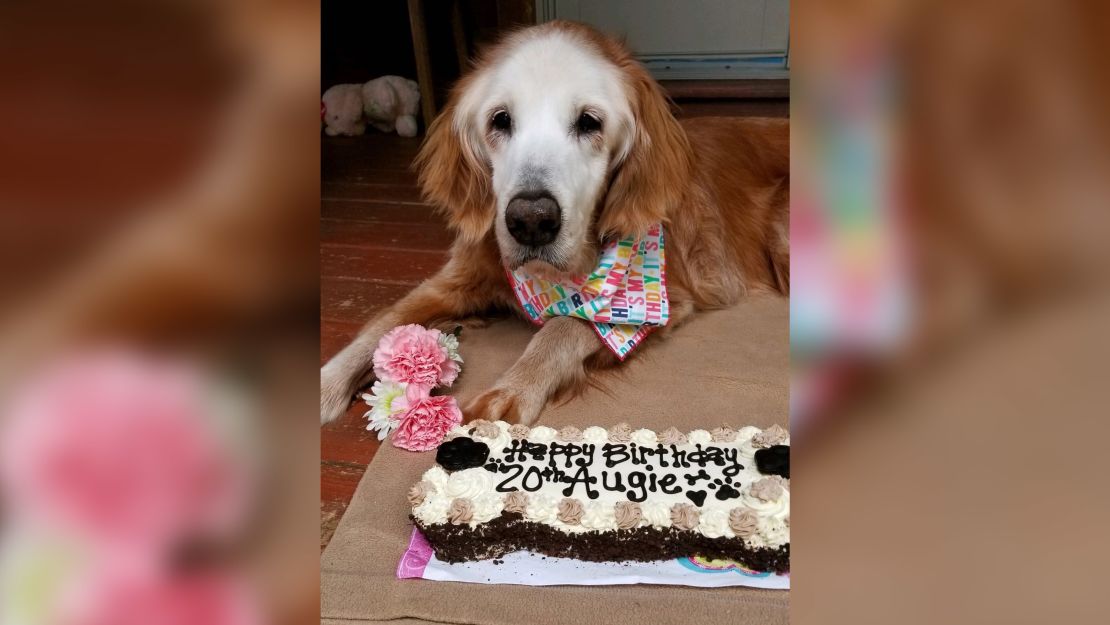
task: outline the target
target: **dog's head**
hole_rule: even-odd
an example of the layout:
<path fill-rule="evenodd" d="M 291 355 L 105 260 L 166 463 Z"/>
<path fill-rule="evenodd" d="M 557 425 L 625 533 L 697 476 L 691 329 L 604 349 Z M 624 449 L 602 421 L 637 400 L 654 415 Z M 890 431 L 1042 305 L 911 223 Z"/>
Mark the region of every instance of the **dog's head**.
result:
<path fill-rule="evenodd" d="M 683 193 L 690 169 L 690 148 L 684 132 L 671 114 L 662 90 L 621 44 L 583 25 L 556 21 L 515 32 L 489 51 L 455 89 L 442 113 L 432 125 L 418 159 L 421 185 L 428 199 L 446 211 L 452 225 L 464 240 L 478 241 L 493 228 L 503 261 L 510 269 L 524 265 L 541 272 L 584 273 L 596 263 L 600 242 L 606 237 L 639 234 L 666 218 Z"/>

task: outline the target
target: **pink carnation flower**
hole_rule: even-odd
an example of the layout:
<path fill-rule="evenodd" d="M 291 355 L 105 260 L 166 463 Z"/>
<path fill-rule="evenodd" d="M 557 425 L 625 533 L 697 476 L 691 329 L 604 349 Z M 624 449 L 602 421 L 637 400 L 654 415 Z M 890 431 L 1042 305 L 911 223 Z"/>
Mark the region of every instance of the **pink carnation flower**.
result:
<path fill-rule="evenodd" d="M 186 536 L 232 528 L 240 517 L 246 476 L 206 419 L 208 412 L 199 373 L 181 364 L 148 359 L 128 352 L 85 354 L 65 362 L 35 378 L 9 405 L 0 440 L 0 495 L 5 509 L 32 527 L 48 526 L 77 533 L 108 549 L 123 547 L 141 551 L 160 548 Z"/>
<path fill-rule="evenodd" d="M 63 599 L 60 607 L 60 621 L 76 625 L 190 625 L 194 624 L 217 625 L 257 625 L 262 622 L 257 599 L 242 581 L 228 574 L 204 573 L 185 576 L 180 575 L 120 574 L 110 569 L 92 571 L 79 588 Z"/>
<path fill-rule="evenodd" d="M 428 390 L 440 385 L 450 386 L 458 376 L 459 365 L 441 339 L 443 335 L 439 330 L 430 330 L 415 324 L 396 327 L 383 337 L 373 355 L 374 370 L 377 377 Z"/>
<path fill-rule="evenodd" d="M 398 447 L 412 451 L 426 451 L 436 448 L 452 428 L 461 423 L 462 415 L 454 398 L 450 396 L 427 396 L 419 397 L 413 392 L 409 396 L 410 408 L 400 416 L 400 424 L 393 435 L 393 444 Z"/>

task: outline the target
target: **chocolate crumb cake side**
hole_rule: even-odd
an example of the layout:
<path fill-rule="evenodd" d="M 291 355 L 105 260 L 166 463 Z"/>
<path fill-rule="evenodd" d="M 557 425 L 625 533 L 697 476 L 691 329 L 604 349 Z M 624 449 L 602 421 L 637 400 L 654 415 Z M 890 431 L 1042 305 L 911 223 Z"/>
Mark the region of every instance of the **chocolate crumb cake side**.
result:
<path fill-rule="evenodd" d="M 749 426 L 736 430 L 727 427 L 683 433 L 674 428 L 658 433 L 621 424 L 607 430 L 600 427 L 551 429 L 479 420 L 453 430 L 437 450 L 436 463 L 409 492 L 413 520 L 442 561 L 453 562 L 490 559 L 521 550 L 588 561 L 645 561 L 697 556 L 735 560 L 754 570 L 783 573 L 789 570 L 789 434 L 777 425 L 764 430 Z"/>

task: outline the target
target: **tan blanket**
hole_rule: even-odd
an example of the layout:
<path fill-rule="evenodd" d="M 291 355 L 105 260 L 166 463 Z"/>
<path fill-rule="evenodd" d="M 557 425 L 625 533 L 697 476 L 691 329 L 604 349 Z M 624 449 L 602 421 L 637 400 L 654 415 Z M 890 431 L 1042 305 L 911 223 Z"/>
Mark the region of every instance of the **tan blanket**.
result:
<path fill-rule="evenodd" d="M 376 454 L 321 561 L 321 614 L 323 623 L 391 621 L 397 623 L 447 623 L 489 625 L 604 623 L 608 625 L 691 622 L 754 624 L 788 622 L 789 592 L 741 588 L 707 589 L 670 586 L 542 587 L 473 584 L 395 579 L 395 568 L 411 534 L 405 492 L 434 461 L 433 453 L 408 453 L 387 444 Z M 546 425 L 609 426 L 621 421 L 658 430 L 674 425 L 683 430 L 727 424 L 765 426 L 788 423 L 788 301 L 782 297 L 762 296 L 749 299 L 731 309 L 701 315 L 622 365 L 619 374 L 609 377 L 606 391 L 593 389 L 563 405 L 548 407 L 539 420 Z M 462 337 L 463 373 L 452 392 L 462 403 L 484 390 L 520 355 L 534 329 L 522 322 L 503 321 L 481 330 L 464 330 Z"/>

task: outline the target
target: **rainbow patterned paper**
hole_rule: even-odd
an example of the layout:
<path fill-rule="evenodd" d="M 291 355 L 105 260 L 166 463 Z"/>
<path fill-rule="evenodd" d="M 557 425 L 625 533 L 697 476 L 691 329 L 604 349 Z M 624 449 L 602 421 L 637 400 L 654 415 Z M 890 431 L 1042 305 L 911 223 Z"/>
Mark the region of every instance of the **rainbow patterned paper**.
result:
<path fill-rule="evenodd" d="M 663 228 L 657 223 L 641 238 L 632 237 L 613 242 L 604 248 L 598 267 L 590 274 L 555 282 L 532 276 L 522 268 L 508 272 L 509 281 L 523 310 L 533 322 L 542 325 L 544 319 L 559 316 L 571 316 L 591 321 L 602 342 L 622 361 L 655 327 L 665 326 L 669 318 L 669 306 L 666 287 Z"/>

